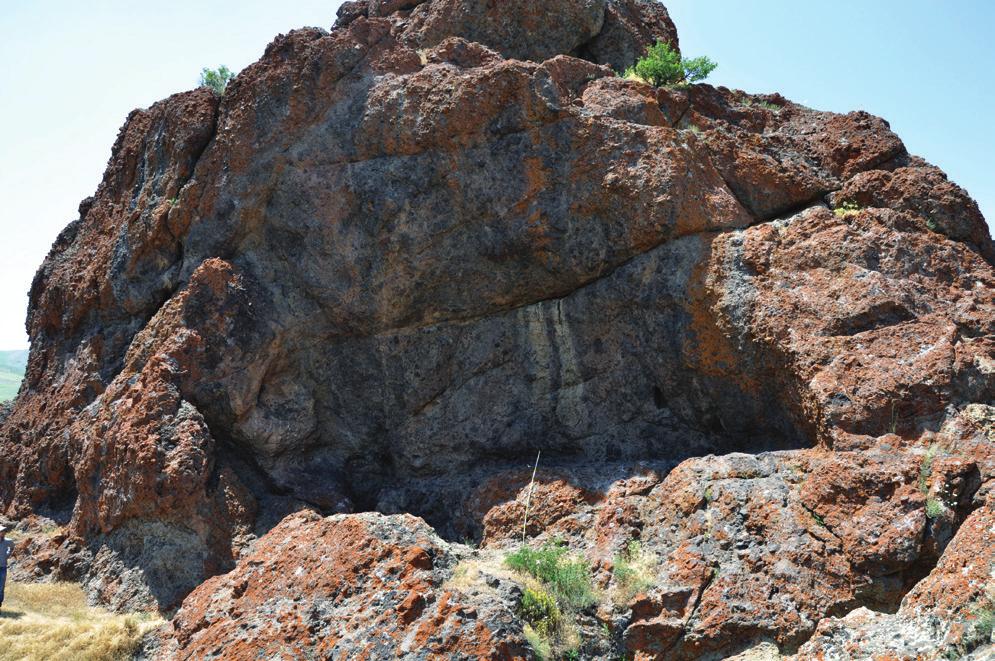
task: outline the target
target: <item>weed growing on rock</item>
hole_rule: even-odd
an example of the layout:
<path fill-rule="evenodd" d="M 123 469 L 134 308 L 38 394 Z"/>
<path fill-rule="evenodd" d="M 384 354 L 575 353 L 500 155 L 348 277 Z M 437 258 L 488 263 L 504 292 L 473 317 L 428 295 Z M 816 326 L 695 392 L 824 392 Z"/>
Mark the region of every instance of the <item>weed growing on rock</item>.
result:
<path fill-rule="evenodd" d="M 763 99 L 755 99 L 752 97 L 744 95 L 740 98 L 739 102 L 746 107 L 758 107 L 773 112 L 778 113 L 783 107 Z"/>
<path fill-rule="evenodd" d="M 667 43 L 659 41 L 654 45 L 649 47 L 645 56 L 639 59 L 634 66 L 626 70 L 624 74 L 625 78 L 637 78 L 658 87 L 692 84 L 703 80 L 716 69 L 717 64 L 706 56 L 685 59 Z"/>
<path fill-rule="evenodd" d="M 544 590 L 527 587 L 523 594 L 519 609 L 520 616 L 541 636 L 547 638 L 555 633 L 561 622 L 561 614 L 554 597 Z"/>
<path fill-rule="evenodd" d="M 567 548 L 548 543 L 538 550 L 524 546 L 507 557 L 505 561 L 506 565 L 514 570 L 531 576 L 547 587 L 555 597 L 558 604 L 567 610 L 580 610 L 593 604 L 596 600 L 592 584 L 589 565 L 584 559 L 569 556 Z"/>
<path fill-rule="evenodd" d="M 613 579 L 616 585 L 615 599 L 616 603 L 624 604 L 629 602 L 635 595 L 645 591 L 653 586 L 658 562 L 655 555 L 642 549 L 641 544 L 634 540 L 628 543 L 624 551 L 614 558 Z"/>
<path fill-rule="evenodd" d="M 579 639 L 572 617 L 565 617 L 564 612 L 576 612 L 594 604 L 596 600 L 589 566 L 584 559 L 572 556 L 564 546 L 548 543 L 538 550 L 524 546 L 505 558 L 506 566 L 528 577 L 527 581 L 534 581 L 534 585 L 526 585 L 518 611 L 534 635 L 535 641 L 526 634 L 533 649 L 540 658 L 549 658 L 550 650 L 555 649 L 559 655 L 577 647 Z"/>
<path fill-rule="evenodd" d="M 523 629 L 523 632 L 527 642 L 532 649 L 539 661 L 547 661 L 552 658 L 552 651 L 550 641 L 537 632 L 532 626 L 526 623 Z"/>
<path fill-rule="evenodd" d="M 223 94 L 228 84 L 236 75 L 224 65 L 221 65 L 218 69 L 203 68 L 199 80 L 199 85 L 203 87 L 208 87 L 219 95 Z"/>
<path fill-rule="evenodd" d="M 978 648 L 991 642 L 993 633 L 995 633 L 995 600 L 982 598 L 981 602 L 975 605 L 971 610 L 969 615 L 963 622 L 965 626 L 965 632 L 958 644 L 947 650 L 944 657 L 948 659 L 959 659 L 972 652 Z"/>
<path fill-rule="evenodd" d="M 918 486 L 920 492 L 924 494 L 928 493 L 929 487 L 929 482 L 932 472 L 932 465 L 934 460 L 940 449 L 939 445 L 934 443 L 928 449 L 924 457 L 919 471 Z"/>
<path fill-rule="evenodd" d="M 856 202 L 850 201 L 842 201 L 834 210 L 834 214 L 840 218 L 849 218 L 859 214 L 862 209 Z M 893 429 L 894 427 L 894 420 L 893 422 Z"/>
<path fill-rule="evenodd" d="M 942 515 L 946 507 L 937 499 L 933 498 L 928 498 L 926 504 L 926 516 L 931 519 L 935 519 Z"/>

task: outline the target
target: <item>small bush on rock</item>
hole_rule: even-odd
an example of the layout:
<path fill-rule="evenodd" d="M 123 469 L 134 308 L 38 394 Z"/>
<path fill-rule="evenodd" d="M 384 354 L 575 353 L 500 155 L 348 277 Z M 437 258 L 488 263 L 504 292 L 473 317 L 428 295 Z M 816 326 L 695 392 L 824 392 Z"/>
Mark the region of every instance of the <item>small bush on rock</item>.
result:
<path fill-rule="evenodd" d="M 927 517 L 931 519 L 935 519 L 941 516 L 945 509 L 944 505 L 939 500 L 932 498 L 927 499 L 925 511 Z"/>
<path fill-rule="evenodd" d="M 547 544 L 538 550 L 524 546 L 507 557 L 505 563 L 512 569 L 530 575 L 547 587 L 562 607 L 578 611 L 596 602 L 593 590 L 589 566 L 583 559 L 570 557 L 566 548 L 552 544 Z"/>
<path fill-rule="evenodd" d="M 209 88 L 219 95 L 223 94 L 228 84 L 236 75 L 224 65 L 222 65 L 217 69 L 204 68 L 201 73 L 199 83 L 200 86 Z"/>
<path fill-rule="evenodd" d="M 561 616 L 555 598 L 544 590 L 526 587 L 521 600 L 519 615 L 543 638 L 547 638 L 554 634 L 560 625 Z"/>
<path fill-rule="evenodd" d="M 636 77 L 658 87 L 689 84 L 703 80 L 715 70 L 717 64 L 706 56 L 685 59 L 667 43 L 659 41 L 654 45 L 649 47 L 645 56 L 641 58 L 625 72 L 625 77 Z"/>

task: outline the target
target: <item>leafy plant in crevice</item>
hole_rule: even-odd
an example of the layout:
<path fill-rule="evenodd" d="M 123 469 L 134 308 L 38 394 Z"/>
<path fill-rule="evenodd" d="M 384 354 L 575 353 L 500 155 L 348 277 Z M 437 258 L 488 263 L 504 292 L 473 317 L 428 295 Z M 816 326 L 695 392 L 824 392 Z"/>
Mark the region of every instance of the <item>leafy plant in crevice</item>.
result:
<path fill-rule="evenodd" d="M 548 637 L 542 635 L 531 626 L 530 624 L 526 623 L 523 629 L 523 633 L 530 647 L 539 661 L 549 661 L 552 657 L 552 650 L 551 643 Z"/>
<path fill-rule="evenodd" d="M 855 201 L 842 201 L 833 211 L 834 215 L 840 218 L 849 218 L 857 215 L 863 210 Z M 894 425 L 894 419 L 893 421 L 893 427 Z"/>
<path fill-rule="evenodd" d="M 667 43 L 662 41 L 658 41 L 647 49 L 646 54 L 624 72 L 625 78 L 635 78 L 659 87 L 693 84 L 703 80 L 715 70 L 717 64 L 706 56 L 691 58 L 685 58 Z"/>
<path fill-rule="evenodd" d="M 217 95 L 222 95 L 230 82 L 236 75 L 224 65 L 216 69 L 204 68 L 200 75 L 199 86 L 211 88 Z"/>
<path fill-rule="evenodd" d="M 936 519 L 942 515 L 946 508 L 938 499 L 932 498 L 928 498 L 926 502 L 925 512 L 927 517 L 931 519 Z"/>

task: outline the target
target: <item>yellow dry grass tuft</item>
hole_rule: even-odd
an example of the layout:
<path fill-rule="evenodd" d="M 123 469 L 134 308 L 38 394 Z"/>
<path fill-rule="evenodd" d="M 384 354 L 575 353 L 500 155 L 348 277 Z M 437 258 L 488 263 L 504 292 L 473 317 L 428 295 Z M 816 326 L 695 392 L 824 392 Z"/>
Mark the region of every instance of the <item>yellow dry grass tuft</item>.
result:
<path fill-rule="evenodd" d="M 0 661 L 114 661 L 130 658 L 143 635 L 160 624 L 161 620 L 149 615 L 117 615 L 87 605 L 83 591 L 79 585 L 71 583 L 31 584 L 8 583 L 4 605 L 0 613 Z"/>

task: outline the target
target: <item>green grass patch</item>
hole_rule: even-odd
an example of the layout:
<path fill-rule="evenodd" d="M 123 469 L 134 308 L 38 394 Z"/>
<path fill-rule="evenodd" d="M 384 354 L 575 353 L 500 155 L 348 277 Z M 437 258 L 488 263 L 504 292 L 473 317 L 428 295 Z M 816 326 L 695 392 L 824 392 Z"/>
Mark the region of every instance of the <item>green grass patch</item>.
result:
<path fill-rule="evenodd" d="M 511 569 L 531 576 L 543 584 L 555 598 L 557 603 L 563 608 L 571 610 L 581 610 L 595 603 L 596 598 L 592 584 L 590 567 L 584 559 L 571 556 L 565 547 L 548 543 L 539 549 L 534 549 L 524 546 L 507 557 L 504 563 Z"/>

